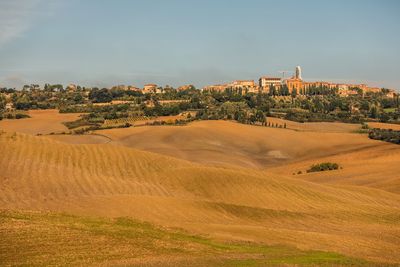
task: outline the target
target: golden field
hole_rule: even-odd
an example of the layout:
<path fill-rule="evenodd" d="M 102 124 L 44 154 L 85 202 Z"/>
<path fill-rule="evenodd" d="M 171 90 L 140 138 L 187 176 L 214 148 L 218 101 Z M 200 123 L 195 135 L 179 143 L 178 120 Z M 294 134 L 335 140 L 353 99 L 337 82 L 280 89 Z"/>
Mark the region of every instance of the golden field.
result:
<path fill-rule="evenodd" d="M 4 211 L 0 221 L 0 234 L 6 237 L 7 242 L 20 246 L 23 239 L 54 231 L 66 239 L 58 243 L 50 237 L 38 243 L 56 243 L 60 248 L 70 243 L 71 254 L 62 256 L 61 264 L 68 262 L 78 241 L 74 236 L 84 231 L 83 242 L 93 242 L 103 249 L 100 240 L 114 244 L 115 236 L 109 236 L 108 232 L 128 231 L 113 223 L 115 218 L 126 217 L 164 227 L 162 236 L 169 235 L 178 229 L 184 233 L 205 236 L 208 241 L 186 238 L 178 242 L 156 237 L 153 232 L 139 240 L 123 239 L 120 249 L 127 253 L 114 253 L 109 257 L 99 258 L 87 247 L 83 247 L 91 257 L 88 263 L 140 264 L 140 259 L 149 259 L 149 264 L 192 265 L 238 266 L 236 260 L 255 260 L 254 264 L 320 264 L 325 262 L 293 260 L 286 253 L 276 256 L 280 261 L 272 261 L 273 257 L 264 250 L 250 253 L 248 248 L 238 251 L 221 251 L 215 248 L 238 242 L 254 248 L 259 246 L 280 247 L 283 252 L 290 248 L 291 253 L 306 253 L 310 251 L 322 251 L 359 259 L 356 263 L 350 260 L 331 262 L 338 265 L 353 264 L 357 265 L 400 264 L 400 149 L 396 145 L 368 139 L 366 135 L 354 133 L 360 126 L 339 123 L 297 124 L 285 121 L 287 129 L 252 126 L 224 121 L 202 121 L 183 126 L 148 126 L 98 131 L 94 134 L 81 136 L 67 135 L 33 136 L 37 134 L 62 130 L 62 121 L 74 119 L 60 114 L 39 116 L 31 119 L 0 122 L 0 197 L 0 208 Z M 327 161 L 335 162 L 344 168 L 335 171 L 315 173 L 305 172 L 313 164 Z M 12 263 L 20 255 L 2 243 L 0 253 Z M 95 220 L 93 231 L 100 234 L 93 237 L 87 227 L 87 220 Z M 74 214 L 76 219 L 63 219 L 63 213 Z M 259 261 L 261 256 L 271 257 L 271 261 Z M 75 258 L 74 264 L 84 264 Z M 181 246 L 182 250 L 175 251 L 175 246 Z M 134 231 L 147 232 L 140 227 Z M 154 245 L 146 248 L 147 241 Z M 129 253 L 130 259 L 122 260 Z M 25 210 L 40 212 L 31 214 Z M 103 219 L 88 219 L 84 216 Z"/>
<path fill-rule="evenodd" d="M 268 167 L 295 161 L 302 161 L 306 159 L 318 158 L 331 154 L 343 153 L 372 146 L 380 145 L 360 134 L 304 131 L 296 131 L 289 129 L 284 129 L 252 126 L 226 121 L 201 121 L 192 123 L 188 126 L 161 126 L 103 130 L 95 132 L 112 140 L 112 143 L 175 157 L 195 162 L 217 166 L 226 165 L 230 167 L 250 167 L 262 169 Z M 354 124 L 349 126 L 353 128 Z"/>
<path fill-rule="evenodd" d="M 8 131 L 12 131 L 25 133 L 30 134 L 48 134 L 54 132 L 59 132 L 68 131 L 68 128 L 62 124 L 62 122 L 69 121 L 73 121 L 79 118 L 80 114 L 76 113 L 70 114 L 62 114 L 57 111 L 59 110 L 53 110 L 30 110 L 27 114 L 32 118 L 28 118 L 21 120 L 0 120 L 0 130 L 3 129 Z"/>

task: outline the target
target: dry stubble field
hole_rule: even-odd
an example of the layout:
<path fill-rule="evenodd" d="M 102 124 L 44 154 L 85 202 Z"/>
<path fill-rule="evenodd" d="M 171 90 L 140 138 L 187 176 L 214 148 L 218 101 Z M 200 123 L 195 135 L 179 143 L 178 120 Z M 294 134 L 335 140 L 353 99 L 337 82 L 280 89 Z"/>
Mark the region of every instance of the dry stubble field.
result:
<path fill-rule="evenodd" d="M 1 217 L 0 234 L 7 237 L 7 244 L 15 242 L 11 247 L 1 243 L 2 258 L 11 263 L 21 256 L 15 247 L 26 245 L 24 258 L 39 264 L 54 260 L 62 264 L 102 263 L 137 264 L 140 259 L 155 265 L 162 263 L 189 265 L 219 265 L 296 263 L 373 265 L 379 263 L 400 264 L 400 202 L 399 189 L 400 151 L 396 145 L 370 140 L 364 135 L 352 133 L 354 125 L 337 125 L 311 126 L 319 130 L 280 129 L 243 125 L 236 123 L 220 121 L 195 122 L 187 126 L 159 126 L 104 130 L 92 136 L 37 136 L 12 132 L 27 128 L 3 121 L 0 125 L 2 132 L 0 139 L 0 206 L 4 211 Z M 110 219 L 121 217 L 148 222 L 166 229 L 148 231 L 141 226 L 126 229 Z M 344 168 L 336 171 L 308 174 L 304 172 L 310 165 L 323 161 L 335 161 Z M 46 117 L 30 122 L 32 134 L 45 130 L 46 124 L 58 129 L 60 121 L 46 122 Z M 91 242 L 99 246 L 97 254 L 86 247 L 88 257 L 77 254 L 77 248 Z M 126 253 L 111 252 L 104 256 L 108 244 L 115 244 L 117 239 Z M 181 229 L 178 235 L 185 235 L 182 251 L 173 248 L 179 245 L 173 229 Z M 54 231 L 64 238 L 58 242 L 47 233 Z M 74 235 L 88 234 L 79 245 Z M 277 247 L 281 254 L 267 252 Z M 93 142 L 92 138 L 97 138 L 97 144 L 83 144 Z M 25 210 L 42 211 L 33 214 Z M 168 236 L 167 241 L 157 235 Z M 301 170 L 302 174 L 292 175 Z M 31 240 L 35 243 L 20 241 Z"/>

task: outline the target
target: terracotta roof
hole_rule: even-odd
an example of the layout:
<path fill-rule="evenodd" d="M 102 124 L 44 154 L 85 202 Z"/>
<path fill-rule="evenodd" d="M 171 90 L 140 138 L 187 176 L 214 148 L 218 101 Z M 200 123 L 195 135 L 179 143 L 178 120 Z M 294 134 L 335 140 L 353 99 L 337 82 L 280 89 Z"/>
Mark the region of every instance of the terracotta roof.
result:
<path fill-rule="evenodd" d="M 272 77 L 264 76 L 259 79 L 261 79 L 276 80 L 281 80 L 281 78 L 276 77 Z"/>

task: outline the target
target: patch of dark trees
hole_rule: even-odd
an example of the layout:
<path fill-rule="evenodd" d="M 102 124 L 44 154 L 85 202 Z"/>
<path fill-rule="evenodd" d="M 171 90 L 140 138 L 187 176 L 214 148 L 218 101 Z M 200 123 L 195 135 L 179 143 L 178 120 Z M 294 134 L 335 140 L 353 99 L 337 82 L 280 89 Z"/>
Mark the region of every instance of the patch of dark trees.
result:
<path fill-rule="evenodd" d="M 400 131 L 389 129 L 385 129 L 375 128 L 370 130 L 368 135 L 370 139 L 379 140 L 396 144 L 400 144 Z"/>

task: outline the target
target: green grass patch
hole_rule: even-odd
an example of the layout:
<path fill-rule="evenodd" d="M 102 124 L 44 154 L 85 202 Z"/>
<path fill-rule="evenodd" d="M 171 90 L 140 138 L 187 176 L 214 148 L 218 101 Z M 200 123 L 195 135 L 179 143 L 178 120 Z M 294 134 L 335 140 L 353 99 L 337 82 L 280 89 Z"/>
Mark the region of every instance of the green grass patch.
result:
<path fill-rule="evenodd" d="M 217 241 L 204 237 L 190 234 L 185 231 L 161 228 L 146 222 L 142 222 L 123 217 L 114 219 L 76 216 L 59 213 L 52 213 L 0 211 L 0 265 L 15 265 L 42 266 L 55 265 L 59 266 L 108 264 L 133 265 L 141 265 L 144 258 L 155 258 L 161 262 L 165 261 L 168 266 L 183 265 L 188 264 L 198 266 L 257 266 L 291 264 L 304 265 L 324 265 L 329 266 L 342 265 L 371 265 L 367 261 L 351 258 L 337 253 L 316 251 L 305 251 L 286 246 L 269 246 L 253 243 L 226 243 Z M 177 261 L 171 263 L 171 256 Z"/>
<path fill-rule="evenodd" d="M 316 252 L 307 252 L 302 255 L 291 255 L 289 254 L 282 257 L 275 255 L 275 257 L 268 259 L 269 258 L 261 259 L 238 259 L 228 260 L 223 266 L 265 266 L 284 266 L 288 265 L 303 266 L 372 266 L 373 264 L 363 260 L 349 258 L 336 253 L 315 251 Z"/>
<path fill-rule="evenodd" d="M 392 113 L 397 111 L 397 108 L 386 108 L 382 110 L 387 113 Z"/>

